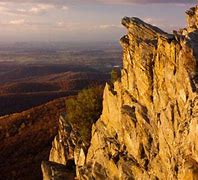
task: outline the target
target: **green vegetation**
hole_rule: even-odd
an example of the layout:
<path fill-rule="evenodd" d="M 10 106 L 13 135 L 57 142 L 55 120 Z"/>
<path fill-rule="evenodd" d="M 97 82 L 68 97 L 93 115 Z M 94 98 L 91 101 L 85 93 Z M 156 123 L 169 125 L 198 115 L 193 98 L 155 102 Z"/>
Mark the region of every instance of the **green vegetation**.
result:
<path fill-rule="evenodd" d="M 119 80 L 120 82 L 121 74 L 120 69 L 116 67 L 114 67 L 111 72 L 111 81 L 112 85 L 115 81 Z"/>
<path fill-rule="evenodd" d="M 100 117 L 102 110 L 102 103 L 103 87 L 99 86 L 95 87 L 93 87 L 86 89 L 85 89 L 80 92 L 79 92 L 77 96 L 66 100 L 66 108 L 67 116 L 66 116 L 68 121 L 75 125 L 78 130 L 83 141 L 87 144 L 90 142 L 91 134 L 92 124 L 96 122 L 96 120 Z"/>

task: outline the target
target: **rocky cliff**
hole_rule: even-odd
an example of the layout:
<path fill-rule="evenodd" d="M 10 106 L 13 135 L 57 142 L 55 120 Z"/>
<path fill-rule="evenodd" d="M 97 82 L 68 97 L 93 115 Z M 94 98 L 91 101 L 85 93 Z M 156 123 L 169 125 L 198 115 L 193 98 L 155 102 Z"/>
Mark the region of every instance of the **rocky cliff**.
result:
<path fill-rule="evenodd" d="M 91 144 L 86 155 L 83 150 L 74 159 L 84 159 L 79 163 L 76 161 L 76 175 L 78 179 L 184 179 L 198 179 L 198 103 L 197 82 L 198 78 L 197 74 L 198 46 L 198 6 L 186 12 L 188 24 L 186 28 L 173 32 L 173 34 L 169 34 L 136 18 L 123 17 L 122 24 L 128 29 L 128 34 L 121 39 L 121 44 L 123 48 L 123 66 L 121 80 L 114 83 L 113 87 L 107 84 L 104 91 L 103 111 L 99 120 L 93 125 Z"/>

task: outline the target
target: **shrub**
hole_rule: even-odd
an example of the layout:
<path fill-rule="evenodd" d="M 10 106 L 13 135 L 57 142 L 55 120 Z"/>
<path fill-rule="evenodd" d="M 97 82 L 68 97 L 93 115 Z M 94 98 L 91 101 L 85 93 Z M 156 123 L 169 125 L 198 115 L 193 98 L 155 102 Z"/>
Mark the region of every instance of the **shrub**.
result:
<path fill-rule="evenodd" d="M 103 87 L 99 86 L 95 87 L 93 87 L 80 91 L 77 96 L 66 100 L 66 114 L 67 120 L 77 127 L 78 131 L 80 134 L 82 139 L 86 144 L 90 142 L 92 124 L 96 122 L 96 120 L 100 117 L 102 110 L 102 103 Z"/>
<path fill-rule="evenodd" d="M 119 80 L 120 82 L 121 76 L 120 68 L 118 67 L 114 67 L 111 72 L 111 81 L 112 85 L 115 81 Z"/>

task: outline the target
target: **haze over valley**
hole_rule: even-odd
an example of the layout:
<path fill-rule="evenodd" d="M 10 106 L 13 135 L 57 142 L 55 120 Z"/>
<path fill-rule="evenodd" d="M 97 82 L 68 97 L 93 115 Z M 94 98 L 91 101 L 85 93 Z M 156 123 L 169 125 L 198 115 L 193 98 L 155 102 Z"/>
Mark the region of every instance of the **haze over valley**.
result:
<path fill-rule="evenodd" d="M 77 94 L 79 90 L 89 87 L 99 85 L 104 85 L 110 78 L 110 72 L 114 66 L 121 67 L 121 49 L 119 44 L 114 42 L 104 44 L 100 42 L 96 43 L 71 43 L 55 42 L 51 43 L 39 42 L 35 43 L 27 42 L 15 43 L 1 44 L 0 49 L 0 116 L 0 138 L 1 142 L 0 151 L 0 158 L 2 165 L 0 162 L 1 178 L 13 177 L 19 179 L 33 179 L 42 177 L 40 167 L 41 161 L 48 159 L 49 151 L 51 147 L 51 141 L 57 132 L 58 120 L 60 114 L 64 112 L 66 107 L 65 102 L 66 99 Z M 37 141 L 38 137 L 40 140 L 32 147 L 31 142 Z M 14 149 L 18 149 L 13 155 L 9 155 Z M 31 171 L 35 172 L 35 176 L 31 177 Z M 17 170 L 20 165 L 21 171 Z M 31 156 L 30 151 L 35 154 Z M 2 163 L 6 161 L 8 163 Z"/>
<path fill-rule="evenodd" d="M 0 0 L 0 146 L 0 180 L 50 180 L 54 179 L 69 180 L 77 179 L 82 180 L 146 179 L 194 180 L 198 179 L 198 86 L 197 82 L 198 76 L 198 7 L 196 0 L 71 0 L 12 0 L 8 1 Z"/>

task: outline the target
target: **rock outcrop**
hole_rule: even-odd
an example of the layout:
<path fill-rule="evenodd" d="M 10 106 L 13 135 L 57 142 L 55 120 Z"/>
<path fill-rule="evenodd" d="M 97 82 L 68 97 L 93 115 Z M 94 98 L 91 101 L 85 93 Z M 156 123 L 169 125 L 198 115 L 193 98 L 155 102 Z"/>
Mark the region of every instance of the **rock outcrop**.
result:
<path fill-rule="evenodd" d="M 58 133 L 54 139 L 53 143 L 52 141 L 52 146 L 49 157 L 49 162 L 43 162 L 41 166 L 43 174 L 43 178 L 44 180 L 59 179 L 71 179 L 75 177 L 76 175 L 76 167 L 84 165 L 85 161 L 85 152 L 87 152 L 87 146 L 83 143 L 79 134 L 74 126 L 68 122 L 65 114 L 62 114 L 59 119 L 59 126 Z M 65 173 L 64 171 L 65 168 Z"/>
<path fill-rule="evenodd" d="M 76 165 L 78 179 L 165 179 L 198 179 L 198 119 L 197 64 L 198 58 L 197 54 L 198 34 L 198 6 L 187 11 L 188 27 L 172 34 L 166 33 L 158 28 L 148 24 L 137 18 L 123 18 L 122 23 L 128 30 L 128 34 L 121 39 L 121 44 L 123 48 L 123 66 L 121 80 L 114 83 L 114 87 L 106 85 L 104 92 L 103 111 L 99 120 L 93 125 L 92 132 L 92 140 L 86 156 L 82 163 Z M 58 163 L 65 163 L 65 160 Z"/>

